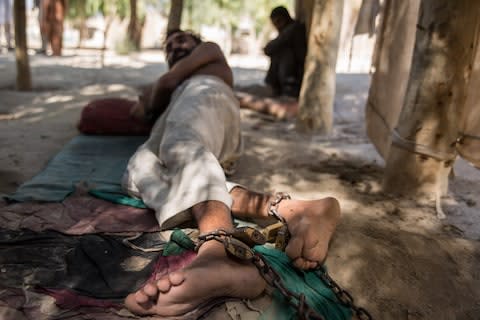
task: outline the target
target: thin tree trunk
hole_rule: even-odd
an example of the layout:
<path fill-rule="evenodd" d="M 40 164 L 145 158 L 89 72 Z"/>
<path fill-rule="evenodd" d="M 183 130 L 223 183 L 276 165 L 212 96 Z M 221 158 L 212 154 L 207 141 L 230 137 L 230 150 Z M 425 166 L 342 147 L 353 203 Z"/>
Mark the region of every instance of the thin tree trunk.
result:
<path fill-rule="evenodd" d="M 79 48 L 83 47 L 83 44 L 88 35 L 88 31 L 86 23 L 86 1 L 84 0 L 79 0 L 77 4 L 78 13 L 79 33 L 79 40 L 77 46 Z"/>
<path fill-rule="evenodd" d="M 189 29 L 193 29 L 193 7 L 194 9 L 193 1 L 195 0 L 187 0 L 187 4 L 188 20 L 188 27 Z"/>
<path fill-rule="evenodd" d="M 15 36 L 15 46 L 17 73 L 16 84 L 17 90 L 25 91 L 30 90 L 32 86 L 31 81 L 31 77 L 28 53 L 27 54 L 28 45 L 27 47 L 26 26 L 26 9 L 25 0 L 14 0 L 14 14 Z"/>
<path fill-rule="evenodd" d="M 171 30 L 178 29 L 180 28 L 183 8 L 183 0 L 171 0 L 171 6 L 168 21 L 167 28 L 167 32 Z"/>
<path fill-rule="evenodd" d="M 421 4 L 411 71 L 404 104 L 387 161 L 384 185 L 386 191 L 410 195 L 424 194 L 437 197 L 446 192 L 448 184 L 448 175 L 456 155 L 455 142 L 458 136 L 457 113 L 464 104 L 478 40 L 477 35 L 480 29 L 480 3 L 466 0 L 423 0 Z"/>
<path fill-rule="evenodd" d="M 306 59 L 304 77 L 300 95 L 299 112 L 296 125 L 297 130 L 305 132 L 314 132 L 326 134 L 332 131 L 333 117 L 333 107 L 335 92 L 335 85 L 336 77 L 335 70 L 338 51 L 343 9 L 343 0 L 316 0 L 313 12 L 312 22 L 308 42 L 308 51 Z"/>
<path fill-rule="evenodd" d="M 304 0 L 295 0 L 295 19 L 298 21 L 305 23 L 305 17 L 306 13 L 304 9 Z"/>
<path fill-rule="evenodd" d="M 105 65 L 105 54 L 107 47 L 107 38 L 110 27 L 114 19 L 114 18 L 112 15 L 108 14 L 105 19 L 105 28 L 103 36 L 103 43 L 101 51 L 101 67 L 102 69 Z"/>
<path fill-rule="evenodd" d="M 303 17 L 307 32 L 307 35 L 309 35 L 313 17 L 313 9 L 315 5 L 316 0 L 297 0 L 301 2 L 301 9 L 303 12 Z"/>
<path fill-rule="evenodd" d="M 137 0 L 130 0 L 130 19 L 128 27 L 128 38 L 130 42 L 134 46 L 135 50 L 139 50 L 140 48 L 141 33 L 141 29 L 138 23 L 137 14 Z"/>

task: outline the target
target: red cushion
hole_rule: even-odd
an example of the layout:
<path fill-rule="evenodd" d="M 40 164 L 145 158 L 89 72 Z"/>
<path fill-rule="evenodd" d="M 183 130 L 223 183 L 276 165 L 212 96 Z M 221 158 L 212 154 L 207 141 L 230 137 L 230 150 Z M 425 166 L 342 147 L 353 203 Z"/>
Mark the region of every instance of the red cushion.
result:
<path fill-rule="evenodd" d="M 135 103 L 135 101 L 119 98 L 105 98 L 92 101 L 82 109 L 81 117 L 77 127 L 79 131 L 85 134 L 106 135 L 148 135 L 151 129 L 151 125 L 140 121 L 131 117 L 129 112 Z"/>

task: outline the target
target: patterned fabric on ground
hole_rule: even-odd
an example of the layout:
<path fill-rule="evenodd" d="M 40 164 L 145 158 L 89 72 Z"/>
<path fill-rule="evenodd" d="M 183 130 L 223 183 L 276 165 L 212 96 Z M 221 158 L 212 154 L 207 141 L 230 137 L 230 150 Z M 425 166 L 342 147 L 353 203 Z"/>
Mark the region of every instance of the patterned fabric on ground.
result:
<path fill-rule="evenodd" d="M 106 232 L 114 233 L 135 232 L 151 232 L 158 231 L 159 227 L 152 211 L 148 209 L 142 209 L 116 204 L 96 198 L 81 191 L 78 191 L 74 194 L 69 196 L 61 202 L 42 203 L 34 202 L 25 202 L 8 204 L 0 202 L 0 225 L 4 228 L 12 230 L 28 229 L 34 231 L 54 230 L 66 234 L 78 235 L 82 234 Z"/>
<path fill-rule="evenodd" d="M 170 251 L 171 256 L 161 256 L 159 252 L 144 253 L 124 245 L 121 237 L 93 235 L 81 236 L 66 236 L 52 231 L 42 232 L 0 230 L 0 284 L 0 318 L 8 320 L 13 319 L 61 319 L 65 316 L 83 319 L 81 314 L 92 315 L 96 319 L 121 319 L 131 317 L 130 313 L 122 308 L 121 302 L 127 294 L 141 287 L 149 279 L 155 279 L 186 266 L 195 258 L 196 254 L 184 247 L 191 248 L 193 243 L 181 230 L 175 231 L 169 244 L 173 246 Z M 327 319 L 331 320 L 350 319 L 350 311 L 340 306 L 333 294 L 319 279 L 313 272 L 300 272 L 292 266 L 283 252 L 263 247 L 255 247 L 256 251 L 261 253 L 280 275 L 288 288 L 306 295 L 308 303 Z M 288 306 L 282 296 L 275 291 L 273 295 L 273 304 L 265 294 L 248 303 L 233 302 L 218 308 L 214 311 L 211 319 L 225 319 L 226 314 L 233 315 L 246 307 L 252 311 L 261 310 L 250 314 L 263 313 L 261 318 L 270 320 L 297 319 L 295 311 Z M 157 247 L 165 243 L 159 241 L 158 234 L 148 234 L 131 242 L 142 247 Z M 56 307 L 50 298 L 38 294 L 46 294 L 55 299 Z"/>
<path fill-rule="evenodd" d="M 73 319 L 127 319 L 134 316 L 124 308 L 122 302 L 126 295 L 142 286 L 150 279 L 157 278 L 184 267 L 190 263 L 196 255 L 193 251 L 177 250 L 170 250 L 171 256 L 162 256 L 160 252 L 152 252 L 148 253 L 133 249 L 123 244 L 124 237 L 101 235 L 67 236 L 51 231 L 38 233 L 26 230 L 14 231 L 1 229 L 0 234 L 0 305 L 0 319 L 5 320 Z M 148 248 L 162 246 L 166 243 L 161 241 L 158 233 L 151 233 L 130 241 L 135 245 Z"/>
<path fill-rule="evenodd" d="M 151 275 L 155 268 L 157 258 L 161 256 L 159 252 L 144 252 L 133 249 L 123 243 L 124 237 L 101 235 L 68 236 L 52 231 L 46 231 L 39 233 L 27 230 L 15 231 L 1 229 L 0 234 L 0 269 L 5 272 L 0 272 L 0 283 L 4 286 L 12 287 L 56 289 L 57 290 L 66 289 L 73 290 L 76 294 L 99 299 L 106 299 L 116 302 L 121 301 L 127 294 L 141 286 Z M 158 233 L 143 234 L 143 236 L 131 242 L 138 246 L 147 247 L 157 246 L 163 243 L 159 237 Z"/>

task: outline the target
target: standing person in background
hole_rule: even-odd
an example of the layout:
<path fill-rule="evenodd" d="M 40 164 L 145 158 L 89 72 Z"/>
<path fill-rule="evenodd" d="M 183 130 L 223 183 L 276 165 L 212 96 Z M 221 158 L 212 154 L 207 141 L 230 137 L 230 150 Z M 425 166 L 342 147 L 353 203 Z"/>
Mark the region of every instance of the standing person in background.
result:
<path fill-rule="evenodd" d="M 270 16 L 271 21 L 278 32 L 278 36 L 267 44 L 264 49 L 264 53 L 271 58 L 271 63 L 265 81 L 273 90 L 275 96 L 288 96 L 298 98 L 303 77 L 305 60 L 307 49 L 306 30 L 304 24 L 292 19 L 287 9 L 283 5 L 273 9 Z"/>
<path fill-rule="evenodd" d="M 47 50 L 48 39 L 47 36 L 41 26 L 42 26 L 42 22 L 44 19 L 45 12 L 44 11 L 44 6 L 41 4 L 46 0 L 34 0 L 34 7 L 39 9 L 38 10 L 38 21 L 40 30 L 41 42 L 41 49 L 37 51 L 37 53 L 44 54 L 46 54 Z"/>
<path fill-rule="evenodd" d="M 63 40 L 62 41 L 63 33 L 63 26 L 66 9 L 66 0 L 40 0 L 40 6 L 41 18 L 42 20 L 40 25 L 41 29 L 42 39 L 44 36 L 46 40 L 50 45 L 51 49 L 54 56 L 59 56 L 62 54 Z"/>
<path fill-rule="evenodd" d="M 8 51 L 13 49 L 12 41 L 13 13 L 12 0 L 0 0 L 0 26 L 6 42 L 6 47 Z"/>

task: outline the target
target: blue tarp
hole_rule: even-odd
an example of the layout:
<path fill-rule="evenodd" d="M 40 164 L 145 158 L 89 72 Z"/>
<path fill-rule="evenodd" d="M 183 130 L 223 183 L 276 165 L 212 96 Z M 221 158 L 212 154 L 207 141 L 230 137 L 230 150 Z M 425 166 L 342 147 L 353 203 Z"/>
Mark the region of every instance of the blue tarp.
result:
<path fill-rule="evenodd" d="M 20 186 L 14 194 L 6 198 L 10 200 L 22 202 L 31 201 L 60 202 L 75 190 L 76 186 L 82 183 L 86 184 L 88 188 L 103 192 L 114 193 L 122 193 L 121 186 L 121 179 L 129 159 L 135 151 L 148 137 L 142 136 L 97 136 L 79 135 L 74 138 L 49 162 L 46 168 L 32 179 Z"/>

